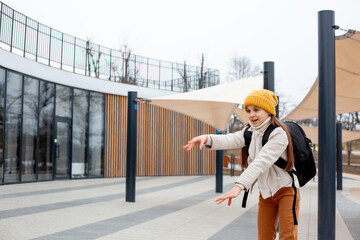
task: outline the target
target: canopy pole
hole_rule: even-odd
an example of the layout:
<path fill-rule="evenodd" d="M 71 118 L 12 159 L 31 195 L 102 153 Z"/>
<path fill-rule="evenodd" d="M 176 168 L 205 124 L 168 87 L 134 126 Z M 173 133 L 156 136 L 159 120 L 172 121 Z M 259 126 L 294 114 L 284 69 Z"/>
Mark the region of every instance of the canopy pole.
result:
<path fill-rule="evenodd" d="M 127 148 L 126 171 L 126 202 L 135 202 L 135 194 L 136 172 L 136 148 L 137 126 L 137 101 L 136 103 L 137 96 L 137 92 L 129 91 L 128 94 L 128 107 L 127 130 Z"/>
<path fill-rule="evenodd" d="M 319 110 L 318 114 L 319 118 L 319 142 L 318 181 L 318 240 L 335 240 L 335 151 L 336 147 L 335 126 L 335 51 L 334 13 L 335 12 L 327 10 L 318 12 L 318 67 L 319 89 Z"/>
<path fill-rule="evenodd" d="M 222 193 L 223 191 L 223 150 L 216 150 L 216 193 Z M 218 130 L 216 130 L 217 135 L 222 133 Z"/>
<path fill-rule="evenodd" d="M 264 89 L 271 90 L 269 91 L 275 92 L 275 87 L 274 68 L 274 62 L 270 61 L 266 61 L 263 65 L 264 65 L 264 73 L 263 77 L 264 85 Z M 276 116 L 279 117 L 279 96 L 277 96 L 278 100 L 278 104 L 276 107 Z"/>
<path fill-rule="evenodd" d="M 342 190 L 342 124 L 343 123 L 340 122 L 336 123 L 336 131 L 337 149 L 337 190 Z"/>
<path fill-rule="evenodd" d="M 263 74 L 264 80 L 264 89 L 266 89 L 274 92 L 275 90 L 274 85 L 275 87 L 274 78 L 274 62 L 270 61 L 266 61 L 265 63 L 264 61 L 264 76 Z"/>

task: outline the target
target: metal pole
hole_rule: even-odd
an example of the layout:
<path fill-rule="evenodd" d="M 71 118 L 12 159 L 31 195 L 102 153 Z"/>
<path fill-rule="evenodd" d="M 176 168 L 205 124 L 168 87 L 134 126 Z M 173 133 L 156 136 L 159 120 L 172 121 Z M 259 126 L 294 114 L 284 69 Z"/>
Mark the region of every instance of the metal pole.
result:
<path fill-rule="evenodd" d="M 160 90 L 160 84 L 161 80 L 160 75 L 161 77 L 161 61 L 159 61 L 159 86 L 158 86 Z"/>
<path fill-rule="evenodd" d="M 172 72 L 171 85 L 171 91 L 173 91 L 173 82 L 174 78 L 173 73 L 174 68 L 173 67 L 173 61 L 172 64 Z"/>
<path fill-rule="evenodd" d="M 139 84 L 137 84 L 136 73 L 136 55 L 134 55 L 134 75 L 133 79 L 134 83 L 132 84 L 137 85 Z"/>
<path fill-rule="evenodd" d="M 336 124 L 336 128 L 337 144 L 337 190 L 342 190 L 342 122 L 341 124 L 340 122 Z"/>
<path fill-rule="evenodd" d="M 51 63 L 51 44 L 52 32 L 52 28 L 50 28 L 49 43 L 49 53 L 48 58 L 49 56 L 48 62 L 49 67 Z"/>
<path fill-rule="evenodd" d="M 278 105 L 276 107 L 276 117 L 279 118 L 279 107 L 280 101 L 279 96 L 277 96 L 278 100 Z"/>
<path fill-rule="evenodd" d="M 223 150 L 216 150 L 216 193 L 222 193 L 223 191 Z M 218 134 L 222 133 L 220 131 L 216 130 L 216 133 Z"/>
<path fill-rule="evenodd" d="M 319 100 L 319 110 L 318 114 L 319 118 L 319 155 L 318 178 L 318 239 L 323 240 L 331 240 L 335 239 L 335 151 L 336 147 L 335 138 L 335 53 L 334 15 L 334 11 L 318 11 L 318 56 Z"/>
<path fill-rule="evenodd" d="M 128 94 L 128 112 L 127 135 L 127 153 L 126 176 L 126 202 L 135 202 L 135 189 L 136 167 L 136 146 L 137 124 L 137 105 L 136 101 L 137 97 L 137 92 L 130 91 Z"/>
<path fill-rule="evenodd" d="M 63 49 L 64 37 L 64 33 L 62 33 L 61 46 L 61 58 L 60 62 L 61 60 L 60 65 L 60 69 L 62 69 L 63 63 Z"/>
<path fill-rule="evenodd" d="M 275 92 L 275 88 L 274 71 L 274 62 L 267 61 L 269 62 L 264 62 L 264 76 L 263 74 L 264 82 L 264 89 L 271 90 L 269 91 Z M 279 102 L 278 104 L 276 107 L 276 117 L 279 117 Z M 277 96 L 278 100 L 279 101 L 279 96 Z"/>
<path fill-rule="evenodd" d="M 149 58 L 147 58 L 147 78 L 146 87 L 148 87 L 149 79 Z"/>
<path fill-rule="evenodd" d="M 110 67 L 109 80 L 111 80 L 112 65 L 112 49 L 110 49 Z"/>
<path fill-rule="evenodd" d="M 73 64 L 73 72 L 75 73 L 76 59 L 76 36 L 74 39 L 74 56 L 73 61 L 74 59 Z"/>
<path fill-rule="evenodd" d="M 96 76 L 94 77 L 100 78 L 100 58 L 101 54 L 100 49 L 100 45 L 98 45 L 98 51 L 97 66 L 97 70 L 98 76 Z M 94 67 L 96 67 L 95 65 Z"/>
<path fill-rule="evenodd" d="M 25 25 L 24 29 L 25 27 L 24 32 L 24 44 L 23 57 L 27 56 L 26 55 L 26 42 L 27 30 L 28 26 L 27 25 L 28 18 L 26 15 L 25 20 Z"/>
<path fill-rule="evenodd" d="M 39 42 L 38 44 L 39 38 L 39 22 L 37 22 L 37 31 L 36 42 L 36 46 L 35 61 L 39 60 L 38 59 L 38 48 Z"/>
<path fill-rule="evenodd" d="M 12 10 L 12 18 L 11 33 L 10 48 L 10 52 L 12 52 L 13 44 L 13 39 L 14 33 L 13 35 L 14 27 L 14 12 L 16 11 Z"/>
<path fill-rule="evenodd" d="M 274 78 L 274 62 L 271 62 L 267 61 L 269 62 L 264 62 L 264 89 L 266 89 L 274 92 L 275 90 L 274 85 L 275 87 Z"/>

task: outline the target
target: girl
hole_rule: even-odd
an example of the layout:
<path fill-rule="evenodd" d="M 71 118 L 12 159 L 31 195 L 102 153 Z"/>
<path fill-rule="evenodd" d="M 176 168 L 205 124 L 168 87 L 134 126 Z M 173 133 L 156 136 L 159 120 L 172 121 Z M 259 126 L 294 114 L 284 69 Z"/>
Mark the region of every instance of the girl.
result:
<path fill-rule="evenodd" d="M 247 113 L 250 127 L 247 131 L 252 131 L 251 142 L 247 152 L 245 146 L 244 134 L 245 128 L 238 132 L 226 135 L 205 135 L 197 136 L 190 141 L 183 148 L 188 151 L 195 145 L 199 145 L 200 151 L 205 146 L 213 150 L 242 148 L 242 167 L 246 169 L 237 179 L 233 188 L 227 193 L 215 200 L 218 205 L 227 199 L 230 207 L 232 199 L 237 197 L 242 190 L 249 191 L 253 186 L 257 181 L 260 194 L 259 199 L 258 224 L 258 239 L 263 240 L 272 239 L 276 239 L 276 229 L 279 221 L 279 239 L 297 239 L 297 234 L 298 228 L 295 224 L 293 212 L 293 203 L 296 202 L 295 209 L 296 215 L 298 217 L 300 196 L 298 180 L 294 175 L 297 194 L 292 187 L 293 181 L 291 177 L 287 172 L 292 170 L 294 166 L 294 158 L 290 133 L 282 122 L 276 118 L 275 108 L 278 103 L 278 99 L 274 93 L 268 90 L 261 89 L 254 91 L 245 98 L 244 103 L 244 108 Z M 262 136 L 271 123 L 275 128 L 270 135 L 267 143 L 262 147 Z M 282 169 L 273 164 L 281 157 L 287 161 L 286 169 Z M 293 200 L 295 195 L 296 201 Z"/>

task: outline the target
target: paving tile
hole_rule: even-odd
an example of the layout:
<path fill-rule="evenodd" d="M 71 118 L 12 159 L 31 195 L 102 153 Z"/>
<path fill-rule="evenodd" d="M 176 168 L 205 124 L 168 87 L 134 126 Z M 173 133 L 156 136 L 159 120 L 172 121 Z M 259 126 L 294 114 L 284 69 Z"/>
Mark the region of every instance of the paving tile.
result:
<path fill-rule="evenodd" d="M 87 179 L 83 180 L 43 182 L 0 186 L 0 240 L 53 239 L 102 239 L 158 239 L 214 239 L 256 239 L 257 233 L 256 223 L 258 194 L 257 190 L 250 194 L 246 210 L 241 207 L 242 194 L 238 199 L 234 199 L 231 208 L 225 204 L 217 205 L 213 202 L 220 194 L 215 192 L 215 176 L 171 176 L 167 177 L 137 177 L 136 203 L 125 202 L 125 183 L 124 178 L 98 179 Z M 336 232 L 336 239 L 347 240 L 360 239 L 360 200 L 352 189 L 358 188 L 360 180 L 351 176 L 344 176 L 343 191 L 337 191 Z M 301 204 L 299 218 L 299 240 L 306 239 L 317 239 L 317 181 L 312 181 L 301 189 Z M 224 193 L 232 187 L 236 177 L 224 176 Z"/>

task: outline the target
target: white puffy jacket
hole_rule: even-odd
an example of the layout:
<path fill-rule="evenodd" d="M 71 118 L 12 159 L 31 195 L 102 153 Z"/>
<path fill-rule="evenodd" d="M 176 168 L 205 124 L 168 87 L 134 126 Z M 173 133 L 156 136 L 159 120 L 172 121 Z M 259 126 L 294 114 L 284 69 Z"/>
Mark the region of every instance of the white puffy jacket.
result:
<path fill-rule="evenodd" d="M 266 129 L 270 124 L 271 116 L 258 127 L 253 127 L 250 122 L 250 126 L 249 131 L 252 131 L 252 137 L 249 149 L 248 166 L 246 170 L 240 175 L 236 181 L 242 188 L 249 189 L 258 181 L 259 191 L 264 199 L 274 195 L 277 191 L 283 187 L 291 187 L 292 183 L 292 179 L 288 173 L 274 164 L 280 156 L 285 160 L 287 159 L 287 153 L 288 139 L 285 131 L 280 127 L 275 128 L 270 135 L 268 141 L 263 148 L 262 143 L 262 138 Z M 244 129 L 235 133 L 224 135 L 209 135 L 208 141 L 205 145 L 213 150 L 228 149 L 237 149 L 245 146 L 244 132 L 245 128 Z M 296 177 L 294 174 L 295 182 L 295 186 L 299 188 L 299 185 Z"/>

